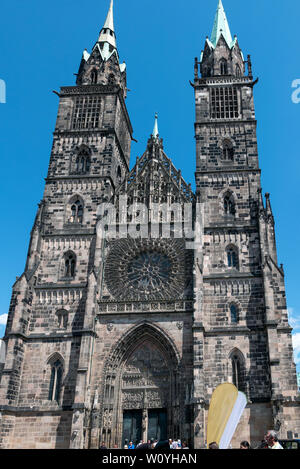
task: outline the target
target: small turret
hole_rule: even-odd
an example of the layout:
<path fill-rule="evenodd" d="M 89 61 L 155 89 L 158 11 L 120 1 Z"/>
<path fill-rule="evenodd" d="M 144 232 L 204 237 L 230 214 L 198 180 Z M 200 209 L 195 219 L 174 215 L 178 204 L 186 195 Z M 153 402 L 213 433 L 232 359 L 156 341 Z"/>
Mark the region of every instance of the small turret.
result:
<path fill-rule="evenodd" d="M 149 138 L 147 147 L 150 154 L 154 158 L 159 158 L 160 152 L 163 148 L 163 139 L 159 138 L 158 123 L 158 115 L 159 114 L 155 113 L 155 119 L 153 131 Z"/>

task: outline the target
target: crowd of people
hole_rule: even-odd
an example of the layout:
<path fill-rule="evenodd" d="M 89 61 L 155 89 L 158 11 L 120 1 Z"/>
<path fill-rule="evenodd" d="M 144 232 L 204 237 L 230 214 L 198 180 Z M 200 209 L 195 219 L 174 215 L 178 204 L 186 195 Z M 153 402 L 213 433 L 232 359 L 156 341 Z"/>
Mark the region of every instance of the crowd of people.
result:
<path fill-rule="evenodd" d="M 141 440 L 136 444 L 132 441 L 125 440 L 124 444 L 123 449 L 151 449 L 168 448 L 172 450 L 190 449 L 188 443 L 179 439 L 172 439 L 161 441 L 156 440 L 158 439 L 151 439 L 146 442 Z M 269 430 L 266 434 L 261 442 L 261 444 L 254 448 L 252 448 L 248 441 L 242 441 L 240 444 L 240 449 L 284 449 L 279 442 L 277 434 L 274 430 Z M 219 446 L 217 442 L 212 442 L 208 445 L 208 449 L 219 449 Z M 107 449 L 105 443 L 103 442 L 99 449 Z M 113 449 L 117 449 L 116 444 Z"/>
<path fill-rule="evenodd" d="M 258 447 L 252 448 L 251 447 L 248 441 L 242 441 L 240 444 L 240 448 L 241 450 L 254 449 L 283 449 L 283 448 L 279 442 L 278 439 L 277 433 L 273 430 L 269 430 L 265 436 L 261 443 Z M 219 449 L 219 445 L 215 442 L 213 442 L 209 444 L 208 448 L 211 449 Z"/>
<path fill-rule="evenodd" d="M 125 440 L 124 449 L 154 449 L 154 448 L 162 446 L 162 443 L 164 447 L 168 447 L 167 446 L 171 449 L 189 449 L 188 445 L 186 441 L 182 441 L 182 443 L 180 439 L 169 439 L 168 441 L 164 440 L 163 442 L 159 442 L 157 439 L 149 439 L 147 442 L 140 440 L 138 444 L 136 445 L 131 441 Z"/>

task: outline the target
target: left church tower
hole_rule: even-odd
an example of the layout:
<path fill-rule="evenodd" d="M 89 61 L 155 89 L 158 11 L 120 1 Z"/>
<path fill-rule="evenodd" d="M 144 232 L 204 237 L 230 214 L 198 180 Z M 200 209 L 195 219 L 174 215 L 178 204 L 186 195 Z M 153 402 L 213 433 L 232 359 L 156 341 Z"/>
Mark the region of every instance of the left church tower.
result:
<path fill-rule="evenodd" d="M 89 378 L 95 327 L 95 309 L 100 251 L 96 237 L 97 206 L 110 200 L 116 188 L 128 173 L 132 135 L 132 128 L 125 104 L 126 94 L 126 63 L 120 64 L 113 21 L 113 0 L 111 1 L 107 17 L 98 39 L 90 54 L 85 50 L 82 57 L 75 86 L 62 87 L 59 93 L 59 106 L 48 172 L 43 199 L 40 203 L 32 231 L 25 270 L 14 284 L 4 341 L 6 348 L 5 366 L 0 377 L 0 448 L 55 448 L 84 447 L 87 435 L 77 430 L 85 427 L 84 420 L 90 405 L 89 390 Z"/>

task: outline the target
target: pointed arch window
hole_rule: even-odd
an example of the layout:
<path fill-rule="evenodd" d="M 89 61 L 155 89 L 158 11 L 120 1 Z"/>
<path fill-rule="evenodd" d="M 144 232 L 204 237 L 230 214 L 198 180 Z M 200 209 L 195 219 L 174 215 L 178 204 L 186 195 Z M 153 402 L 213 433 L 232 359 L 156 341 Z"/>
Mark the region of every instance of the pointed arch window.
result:
<path fill-rule="evenodd" d="M 64 259 L 64 269 L 65 267 L 64 273 L 66 278 L 73 278 L 75 277 L 76 257 L 74 253 L 73 252 L 69 252 L 65 254 Z"/>
<path fill-rule="evenodd" d="M 63 310 L 58 310 L 56 313 L 57 320 L 57 324 L 59 328 L 63 328 L 66 329 L 68 324 L 68 313 L 67 311 L 62 309 Z"/>
<path fill-rule="evenodd" d="M 222 149 L 223 151 L 223 159 L 226 161 L 233 161 L 234 157 L 234 150 L 233 145 L 231 141 L 226 139 L 226 140 L 223 141 Z"/>
<path fill-rule="evenodd" d="M 223 75 L 228 75 L 228 64 L 226 59 L 221 59 L 220 64 L 220 74 Z"/>
<path fill-rule="evenodd" d="M 235 204 L 233 198 L 231 194 L 227 194 L 224 198 L 224 211 L 225 215 L 230 215 L 234 216 L 235 214 Z"/>
<path fill-rule="evenodd" d="M 236 349 L 231 355 L 230 360 L 231 358 L 232 376 L 232 383 L 236 386 L 239 391 L 241 391 L 246 392 L 245 373 L 244 359 L 241 353 Z"/>
<path fill-rule="evenodd" d="M 57 360 L 51 364 L 51 372 L 49 389 L 48 400 L 51 401 L 56 401 L 58 404 L 60 398 L 62 382 L 63 372 L 63 365 L 60 359 Z"/>
<path fill-rule="evenodd" d="M 240 66 L 237 64 L 236 67 L 236 76 L 239 77 L 242 75 Z"/>
<path fill-rule="evenodd" d="M 71 206 L 71 210 L 70 223 L 77 223 L 81 224 L 83 220 L 83 205 L 81 200 L 79 199 L 78 199 L 74 201 Z"/>
<path fill-rule="evenodd" d="M 81 151 L 79 155 L 77 156 L 76 161 L 76 172 L 80 174 L 84 174 L 89 172 L 90 168 L 90 156 L 85 152 L 87 151 Z"/>
<path fill-rule="evenodd" d="M 238 269 L 238 252 L 236 248 L 234 247 L 229 247 L 226 249 L 227 257 L 228 267 Z"/>
<path fill-rule="evenodd" d="M 91 84 L 97 84 L 98 75 L 97 70 L 93 69 L 91 73 Z"/>

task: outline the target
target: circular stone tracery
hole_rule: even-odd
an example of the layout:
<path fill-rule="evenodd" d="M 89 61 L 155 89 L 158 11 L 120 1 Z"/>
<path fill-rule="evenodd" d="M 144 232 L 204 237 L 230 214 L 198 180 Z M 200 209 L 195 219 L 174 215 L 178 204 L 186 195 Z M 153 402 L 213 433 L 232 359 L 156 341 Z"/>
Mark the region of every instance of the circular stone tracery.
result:
<path fill-rule="evenodd" d="M 106 284 L 111 294 L 117 299 L 132 300 L 173 299 L 183 295 L 186 275 L 185 246 L 183 240 L 166 240 L 165 242 L 161 240 L 144 240 L 120 239 L 109 243 L 110 249 L 106 260 L 105 275 Z"/>
<path fill-rule="evenodd" d="M 169 282 L 172 266 L 170 259 L 165 254 L 154 252 L 143 252 L 131 261 L 128 265 L 127 271 L 128 275 L 128 281 L 132 287 L 142 290 L 145 294 L 149 294 L 156 289 L 161 288 Z"/>

